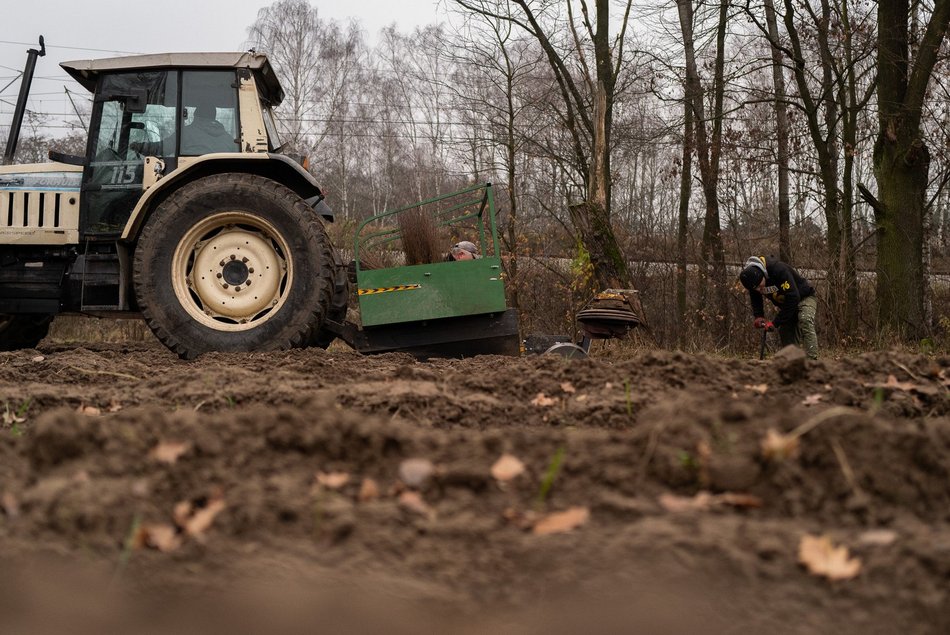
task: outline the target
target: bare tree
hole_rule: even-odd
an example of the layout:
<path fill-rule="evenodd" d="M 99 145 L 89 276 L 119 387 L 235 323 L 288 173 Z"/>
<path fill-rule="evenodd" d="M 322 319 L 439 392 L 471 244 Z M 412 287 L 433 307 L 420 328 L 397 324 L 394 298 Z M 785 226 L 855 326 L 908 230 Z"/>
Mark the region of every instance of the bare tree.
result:
<path fill-rule="evenodd" d="M 563 26 L 572 43 L 566 48 L 559 39 L 558 22 L 551 3 L 526 0 L 513 0 L 509 3 L 496 0 L 455 0 L 456 4 L 470 11 L 493 18 L 510 21 L 534 37 L 543 49 L 558 86 L 564 110 L 563 125 L 570 135 L 575 165 L 583 180 L 585 191 L 584 203 L 569 206 L 572 222 L 579 239 L 589 255 L 596 281 L 599 287 L 632 287 L 629 269 L 611 224 L 611 172 L 610 163 L 613 108 L 623 55 L 624 39 L 632 0 L 627 0 L 616 38 L 610 41 L 610 0 L 595 0 L 593 20 L 586 0 L 580 0 L 582 36 L 574 16 L 571 2 L 566 2 L 567 16 Z M 594 59 L 593 69 L 587 62 L 591 47 Z M 578 69 L 580 77 L 576 78 L 571 65 Z"/>
<path fill-rule="evenodd" d="M 286 95 L 280 109 L 279 125 L 288 150 L 304 151 L 310 129 L 308 119 L 312 119 L 315 106 L 312 99 L 314 90 L 322 84 L 319 72 L 319 19 L 316 10 L 305 0 L 279 0 L 270 6 L 259 10 L 257 20 L 248 30 L 251 44 L 257 49 L 266 52 L 281 80 Z"/>
<path fill-rule="evenodd" d="M 729 313 L 724 250 L 721 232 L 720 206 L 718 188 L 722 139 L 722 128 L 725 78 L 724 73 L 725 41 L 729 2 L 725 0 L 720 2 L 716 31 L 716 42 L 713 85 L 713 109 L 711 117 L 707 118 L 704 91 L 698 69 L 695 47 L 694 18 L 692 0 L 677 0 L 678 12 L 683 38 L 686 66 L 686 102 L 692 106 L 695 144 L 706 208 L 702 247 L 702 262 L 712 273 L 707 272 L 707 279 L 711 280 L 715 290 L 718 339 L 722 341 L 728 330 Z M 702 293 L 708 288 L 703 284 Z"/>
<path fill-rule="evenodd" d="M 492 179 L 497 172 L 503 179 L 507 203 L 502 228 L 502 240 L 509 256 L 504 261 L 512 306 L 519 307 L 519 292 L 518 259 L 521 249 L 519 217 L 522 194 L 519 182 L 523 177 L 519 170 L 526 147 L 534 142 L 525 113 L 534 106 L 526 89 L 532 82 L 531 74 L 536 72 L 543 61 L 541 52 L 536 43 L 525 36 L 516 37 L 515 26 L 511 21 L 463 11 L 465 17 L 460 34 L 469 43 L 455 54 L 457 70 L 449 84 L 456 97 L 458 119 L 472 123 L 465 140 L 466 151 L 471 155 L 472 171 L 478 181 L 484 175 Z M 501 149 L 500 166 L 483 164 L 483 156 L 495 157 L 495 148 Z"/>

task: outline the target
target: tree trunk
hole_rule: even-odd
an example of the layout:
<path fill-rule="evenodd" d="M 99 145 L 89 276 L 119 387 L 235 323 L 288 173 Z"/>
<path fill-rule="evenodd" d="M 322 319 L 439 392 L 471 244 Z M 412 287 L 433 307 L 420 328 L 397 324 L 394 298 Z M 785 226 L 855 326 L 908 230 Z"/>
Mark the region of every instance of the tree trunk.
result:
<path fill-rule="evenodd" d="M 691 196 L 692 164 L 693 113 L 691 104 L 684 100 L 684 131 L 682 157 L 682 167 L 680 183 L 680 195 L 677 234 L 677 266 L 676 270 L 677 328 L 677 344 L 682 347 L 686 343 L 687 323 L 687 248 L 689 205 Z"/>
<path fill-rule="evenodd" d="M 696 61 L 693 27 L 693 13 L 692 0 L 677 0 L 680 22 L 683 35 L 686 67 L 686 100 L 692 107 L 695 120 L 694 133 L 702 186 L 706 204 L 706 211 L 701 251 L 706 281 L 702 280 L 701 301 L 705 305 L 705 294 L 709 286 L 714 290 L 717 308 L 712 316 L 707 315 L 706 325 L 722 344 L 728 334 L 728 291 L 725 275 L 725 261 L 720 222 L 720 209 L 718 197 L 719 150 L 722 114 L 722 94 L 723 88 L 722 65 L 728 0 L 723 0 L 717 32 L 717 52 L 714 102 L 716 107 L 713 117 L 714 122 L 711 140 L 707 128 L 704 104 L 704 96 Z"/>
<path fill-rule="evenodd" d="M 878 314 L 881 324 L 889 326 L 902 335 L 915 339 L 922 337 L 926 331 L 924 320 L 923 234 L 926 191 L 929 173 L 929 152 L 922 140 L 909 141 L 889 138 L 885 132 L 879 138 L 875 148 L 875 174 L 878 185 L 881 209 L 875 209 L 875 218 L 879 229 L 876 260 Z"/>
<path fill-rule="evenodd" d="M 789 124 L 787 112 L 785 80 L 781 52 L 777 45 L 779 40 L 777 23 L 773 0 L 765 0 L 766 21 L 770 39 L 773 43 L 771 50 L 776 119 L 778 191 L 779 249 L 779 258 L 785 262 L 791 262 L 792 258 L 790 240 L 789 164 Z"/>
<path fill-rule="evenodd" d="M 930 153 L 921 135 L 921 120 L 927 88 L 950 22 L 950 0 L 937 0 L 912 65 L 909 52 L 909 8 L 907 0 L 878 0 L 878 95 L 880 128 L 874 152 L 874 169 L 878 187 L 878 200 L 874 202 L 875 216 L 878 227 L 877 278 L 878 316 L 881 324 L 914 341 L 927 333 L 924 312 L 925 281 L 923 273 L 923 250 L 926 188 L 928 184 Z"/>
<path fill-rule="evenodd" d="M 596 87 L 593 118 L 594 128 L 588 184 L 588 193 L 584 217 L 572 214 L 574 225 L 589 253 L 594 272 L 595 283 L 599 289 L 610 288 L 627 288 L 631 286 L 631 279 L 627 264 L 612 228 L 610 210 L 608 131 L 607 122 L 609 114 L 606 83 L 600 80 Z"/>
<path fill-rule="evenodd" d="M 845 333 L 852 333 L 857 326 L 859 294 L 853 233 L 854 211 L 854 178 L 855 152 L 858 134 L 858 118 L 862 107 L 858 102 L 853 43 L 853 34 L 848 5 L 849 0 L 841 0 L 841 15 L 843 30 L 846 73 L 839 88 L 839 110 L 842 114 L 842 128 L 844 152 L 844 162 L 842 186 L 841 215 L 842 242 L 841 246 L 840 263 L 845 301 L 842 313 L 842 325 Z"/>

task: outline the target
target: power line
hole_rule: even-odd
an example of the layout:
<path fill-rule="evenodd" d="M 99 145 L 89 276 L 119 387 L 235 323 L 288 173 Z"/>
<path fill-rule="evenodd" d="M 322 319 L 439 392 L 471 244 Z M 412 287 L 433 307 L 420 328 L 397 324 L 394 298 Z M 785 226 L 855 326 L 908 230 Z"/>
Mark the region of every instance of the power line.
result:
<path fill-rule="evenodd" d="M 45 48 L 52 49 L 57 49 L 74 50 L 123 54 L 134 55 L 142 54 L 140 52 L 124 51 L 107 49 L 103 49 L 84 47 L 79 47 L 63 45 L 51 45 L 47 43 Z M 26 42 L 8 41 L 0 40 L 0 44 L 12 45 L 31 46 L 29 47 L 37 46 L 37 42 Z"/>

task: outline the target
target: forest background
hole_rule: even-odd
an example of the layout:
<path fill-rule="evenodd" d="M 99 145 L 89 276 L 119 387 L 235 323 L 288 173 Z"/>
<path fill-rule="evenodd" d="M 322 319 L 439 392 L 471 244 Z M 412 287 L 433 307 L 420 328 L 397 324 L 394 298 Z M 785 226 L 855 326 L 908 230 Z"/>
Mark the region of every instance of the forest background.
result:
<path fill-rule="evenodd" d="M 485 181 L 495 184 L 510 304 L 521 309 L 524 332 L 572 332 L 574 315 L 594 291 L 610 286 L 638 289 L 653 337 L 660 346 L 727 352 L 749 351 L 753 344 L 748 296 L 735 282 L 739 266 L 752 254 L 775 255 L 791 263 L 816 285 L 819 295 L 819 336 L 823 346 L 841 350 L 873 348 L 901 341 L 928 352 L 947 349 L 950 320 L 950 84 L 947 37 L 950 1 L 772 0 L 636 3 L 625 0 L 443 0 L 439 23 L 404 33 L 391 26 L 370 41 L 359 23 L 325 19 L 305 0 L 280 0 L 261 9 L 247 33 L 247 47 L 269 54 L 287 95 L 277 114 L 286 151 L 306 155 L 338 219 L 329 229 L 337 246 L 350 245 L 357 223 L 372 215 Z M 28 112 L 18 151 L 19 162 L 45 161 L 49 146 L 83 155 L 86 137 L 80 123 L 66 136 L 49 137 L 44 114 Z M 75 107 L 80 119 L 90 106 L 80 98 Z"/>

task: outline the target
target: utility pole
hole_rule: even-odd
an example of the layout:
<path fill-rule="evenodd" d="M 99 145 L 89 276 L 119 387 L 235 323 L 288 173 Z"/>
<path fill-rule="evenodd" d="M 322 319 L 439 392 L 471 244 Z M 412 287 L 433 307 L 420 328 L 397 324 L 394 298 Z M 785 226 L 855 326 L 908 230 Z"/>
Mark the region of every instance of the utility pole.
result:
<path fill-rule="evenodd" d="M 7 143 L 3 158 L 3 164 L 8 165 L 13 163 L 22 123 L 26 108 L 26 104 L 29 94 L 37 57 L 46 55 L 44 39 L 40 34 L 39 39 L 40 49 L 29 49 L 27 63 L 22 78 L 18 97 Z"/>

